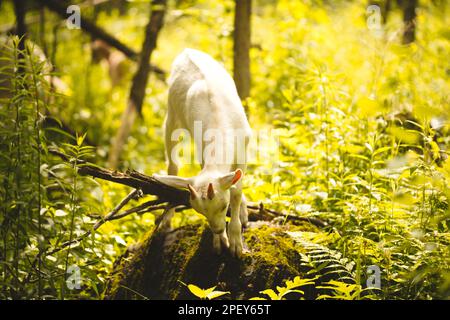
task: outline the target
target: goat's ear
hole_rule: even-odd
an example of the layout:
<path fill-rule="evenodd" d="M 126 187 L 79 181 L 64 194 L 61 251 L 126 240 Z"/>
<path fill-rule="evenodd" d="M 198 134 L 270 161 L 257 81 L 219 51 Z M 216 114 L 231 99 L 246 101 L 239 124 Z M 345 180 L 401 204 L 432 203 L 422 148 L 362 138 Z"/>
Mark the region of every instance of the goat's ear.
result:
<path fill-rule="evenodd" d="M 188 188 L 188 184 L 192 184 L 192 178 L 185 178 L 177 176 L 169 175 L 161 175 L 153 174 L 152 177 L 158 181 L 162 183 L 175 188 L 186 189 Z"/>
<path fill-rule="evenodd" d="M 237 169 L 236 171 L 230 173 L 223 176 L 219 178 L 219 182 L 220 186 L 224 189 L 228 189 L 235 184 L 242 178 L 243 174 L 242 170 L 241 169 Z"/>

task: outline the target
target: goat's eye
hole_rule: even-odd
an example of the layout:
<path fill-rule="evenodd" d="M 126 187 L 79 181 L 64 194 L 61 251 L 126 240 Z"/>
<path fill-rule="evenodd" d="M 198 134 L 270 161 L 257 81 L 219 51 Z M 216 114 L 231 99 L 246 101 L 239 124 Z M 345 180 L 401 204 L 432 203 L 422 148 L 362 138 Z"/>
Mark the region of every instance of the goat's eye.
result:
<path fill-rule="evenodd" d="M 227 205 L 223 206 L 221 211 L 223 211 L 227 209 Z"/>

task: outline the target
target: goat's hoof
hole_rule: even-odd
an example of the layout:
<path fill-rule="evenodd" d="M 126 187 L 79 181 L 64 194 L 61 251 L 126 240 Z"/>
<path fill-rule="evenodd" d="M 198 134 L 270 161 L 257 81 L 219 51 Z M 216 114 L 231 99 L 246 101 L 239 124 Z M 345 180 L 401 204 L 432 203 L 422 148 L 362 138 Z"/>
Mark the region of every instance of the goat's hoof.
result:
<path fill-rule="evenodd" d="M 246 214 L 242 214 L 241 212 L 240 217 L 240 221 L 243 228 L 247 228 L 248 224 L 248 215 Z"/>
<path fill-rule="evenodd" d="M 232 256 L 236 258 L 240 258 L 242 257 L 243 249 L 242 240 L 236 241 L 231 241 L 231 238 L 230 240 L 230 245 L 229 249 Z"/>
<path fill-rule="evenodd" d="M 220 237 L 221 241 L 221 243 L 225 249 L 228 249 L 230 246 L 228 237 L 226 236 L 226 232 L 224 235 Z"/>
<path fill-rule="evenodd" d="M 222 253 L 221 247 L 219 246 L 220 247 L 215 247 L 213 248 L 214 254 L 219 255 Z"/>
<path fill-rule="evenodd" d="M 229 242 L 225 232 L 224 234 L 219 235 L 215 234 L 213 236 L 213 246 L 214 252 L 218 255 L 220 255 L 222 252 L 222 248 L 223 246 L 226 250 L 229 246 Z"/>

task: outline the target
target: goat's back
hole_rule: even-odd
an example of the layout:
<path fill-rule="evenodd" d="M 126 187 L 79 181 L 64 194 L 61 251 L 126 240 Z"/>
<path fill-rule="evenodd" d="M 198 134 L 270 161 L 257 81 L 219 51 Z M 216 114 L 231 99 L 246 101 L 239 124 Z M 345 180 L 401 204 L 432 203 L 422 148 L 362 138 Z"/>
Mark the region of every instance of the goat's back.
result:
<path fill-rule="evenodd" d="M 207 54 L 197 50 L 191 49 L 185 49 L 174 61 L 169 82 L 169 112 L 176 113 L 180 121 L 187 127 L 191 127 L 193 121 L 205 121 L 209 124 L 214 124 L 219 127 L 221 126 L 246 129 L 249 128 L 245 114 L 233 80 L 224 67 Z"/>

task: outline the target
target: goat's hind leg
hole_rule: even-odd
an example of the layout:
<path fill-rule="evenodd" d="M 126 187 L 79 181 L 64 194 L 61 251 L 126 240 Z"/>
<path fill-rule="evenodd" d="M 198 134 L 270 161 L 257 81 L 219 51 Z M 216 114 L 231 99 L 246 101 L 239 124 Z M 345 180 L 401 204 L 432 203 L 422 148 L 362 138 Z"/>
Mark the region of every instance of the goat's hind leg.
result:
<path fill-rule="evenodd" d="M 248 225 L 248 214 L 246 198 L 245 198 L 244 194 L 242 194 L 242 198 L 240 206 L 240 215 L 239 215 L 242 226 L 242 227 L 246 228 Z"/>
<path fill-rule="evenodd" d="M 175 212 L 175 208 L 171 207 L 169 203 L 163 213 L 162 219 L 158 228 L 160 231 L 166 233 L 172 231 L 171 222 L 172 219 Z"/>
<path fill-rule="evenodd" d="M 165 137 L 164 135 L 165 141 L 166 153 L 168 164 L 168 175 L 178 175 L 178 166 L 174 159 L 172 159 L 172 150 L 176 145 L 178 141 L 173 141 L 171 135 L 172 135 L 172 131 L 176 129 L 176 124 L 169 111 L 165 120 L 165 125 L 164 123 L 165 131 Z M 169 232 L 172 230 L 171 223 L 172 218 L 175 212 L 175 208 L 168 207 L 164 211 L 162 220 L 159 227 L 159 230 L 165 232 Z"/>

